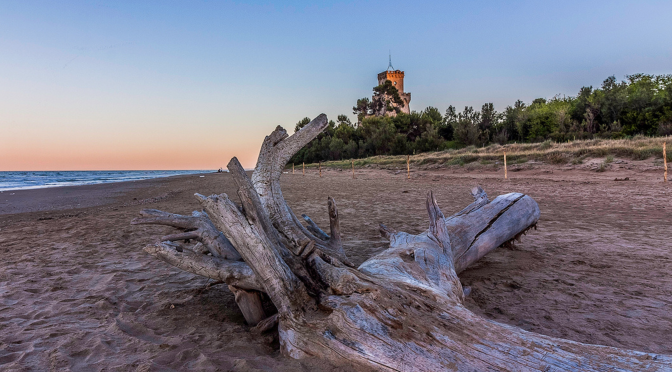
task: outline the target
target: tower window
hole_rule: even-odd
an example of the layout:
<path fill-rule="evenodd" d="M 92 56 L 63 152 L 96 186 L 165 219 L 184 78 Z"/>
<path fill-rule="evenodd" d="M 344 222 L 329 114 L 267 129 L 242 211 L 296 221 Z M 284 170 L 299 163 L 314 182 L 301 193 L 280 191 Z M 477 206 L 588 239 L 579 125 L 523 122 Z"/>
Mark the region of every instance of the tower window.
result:
<path fill-rule="evenodd" d="M 397 84 L 396 80 L 394 83 L 393 81 L 393 85 L 397 85 Z"/>

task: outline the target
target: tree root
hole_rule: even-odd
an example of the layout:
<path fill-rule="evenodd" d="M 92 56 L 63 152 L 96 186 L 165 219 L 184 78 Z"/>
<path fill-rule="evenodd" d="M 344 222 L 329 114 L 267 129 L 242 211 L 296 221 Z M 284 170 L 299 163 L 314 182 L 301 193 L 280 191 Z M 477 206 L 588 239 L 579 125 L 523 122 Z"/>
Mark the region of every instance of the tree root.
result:
<path fill-rule="evenodd" d="M 390 240 L 390 247 L 355 268 L 349 263 L 342 246 L 340 227 L 335 201 L 328 198 L 330 229 L 329 236 L 305 215 L 308 228 L 301 224 L 284 200 L 279 181 L 283 168 L 292 155 L 320 133 L 327 125 L 326 116 L 321 115 L 290 137 L 280 126 L 265 139 L 251 180 L 235 157 L 227 166 L 237 186 L 242 205 L 238 206 L 225 194 L 208 196 L 196 195 L 205 212 L 188 217 L 150 210 L 133 223 L 163 224 L 182 229 L 181 233 L 164 236 L 165 241 L 145 247 L 147 252 L 181 269 L 227 283 L 254 333 L 261 334 L 277 327 L 282 354 L 294 358 L 316 357 L 339 363 L 346 361 L 370 370 L 399 371 L 415 370 L 420 371 L 657 371 L 672 370 L 672 357 L 579 343 L 536 334 L 481 318 L 464 307 L 462 302 L 471 289 L 461 286 L 458 274 L 497 247 L 510 245 L 539 221 L 539 207 L 531 197 L 517 193 L 502 195 L 491 201 L 480 186 L 471 190 L 475 201 L 455 215 L 444 217 L 433 194 L 427 194 L 426 206 L 430 222 L 427 231 L 416 235 L 395 231 L 381 224 L 380 233 Z M 261 303 L 262 292 L 268 296 L 278 311 L 268 318 Z M 182 245 L 171 242 L 196 239 L 201 245 Z"/>

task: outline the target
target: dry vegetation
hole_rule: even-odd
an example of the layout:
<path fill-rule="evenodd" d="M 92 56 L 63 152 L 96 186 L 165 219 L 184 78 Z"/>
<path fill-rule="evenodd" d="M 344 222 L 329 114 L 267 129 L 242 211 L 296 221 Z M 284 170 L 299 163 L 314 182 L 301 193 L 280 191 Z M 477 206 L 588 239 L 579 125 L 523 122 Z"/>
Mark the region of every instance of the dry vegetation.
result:
<path fill-rule="evenodd" d="M 604 157 L 613 161 L 614 157 L 636 160 L 644 160 L 652 157 L 662 159 L 662 153 L 663 141 L 672 144 L 672 136 L 659 137 L 636 136 L 630 139 L 621 139 L 617 140 L 605 139 L 580 140 L 563 143 L 557 143 L 549 140 L 541 143 L 516 143 L 503 145 L 493 144 L 480 148 L 470 146 L 457 150 L 448 150 L 437 152 L 421 153 L 410 157 L 411 164 L 420 165 L 436 164 L 455 165 L 463 165 L 476 162 L 485 165 L 491 164 L 501 160 L 506 150 L 508 164 L 518 164 L 525 163 L 531 160 L 554 164 L 581 164 L 584 159 L 591 157 Z M 354 165 L 358 167 L 375 164 L 380 165 L 406 165 L 406 155 L 400 156 L 376 156 L 354 160 Z M 328 167 L 347 168 L 351 166 L 351 160 L 342 160 L 325 162 L 321 165 Z M 667 152 L 668 161 L 672 161 L 672 152 Z M 306 167 L 317 167 L 318 164 L 306 164 Z M 300 172 L 301 164 L 297 166 Z"/>

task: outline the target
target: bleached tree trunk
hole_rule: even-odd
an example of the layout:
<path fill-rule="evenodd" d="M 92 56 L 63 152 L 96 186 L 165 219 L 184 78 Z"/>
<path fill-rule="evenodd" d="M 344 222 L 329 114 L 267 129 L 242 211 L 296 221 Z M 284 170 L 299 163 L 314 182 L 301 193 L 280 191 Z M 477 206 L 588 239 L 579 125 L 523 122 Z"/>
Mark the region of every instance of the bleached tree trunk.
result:
<path fill-rule="evenodd" d="M 205 212 L 198 218 L 207 218 L 214 230 L 223 233 L 228 244 L 219 239 L 204 239 L 203 236 L 215 236 L 214 231 L 189 234 L 192 229 L 165 240 L 196 239 L 200 244 L 187 246 L 166 242 L 150 245 L 146 251 L 181 269 L 226 282 L 233 288 L 266 293 L 277 309 L 277 313 L 258 323 L 255 331 L 262 332 L 277 326 L 282 352 L 292 358 L 318 357 L 337 363 L 353 363 L 373 370 L 420 371 L 456 370 L 461 371 L 641 371 L 671 370 L 672 357 L 575 342 L 540 335 L 484 319 L 474 314 L 463 306 L 464 291 L 457 274 L 492 250 L 517 238 L 539 220 L 538 204 L 529 196 L 513 193 L 500 196 L 491 201 L 479 187 L 473 189 L 474 202 L 458 213 L 445 218 L 431 192 L 427 198 L 428 230 L 417 235 L 393 231 L 381 224 L 381 233 L 390 239 L 390 248 L 371 258 L 357 268 L 349 264 L 342 247 L 336 202 L 329 197 L 330 235 L 324 232 L 306 216 L 307 228 L 301 224 L 282 197 L 279 179 L 287 160 L 326 126 L 326 117 L 321 115 L 290 138 L 281 127 L 265 139 L 254 174 L 250 180 L 235 157 L 227 166 L 237 186 L 242 206 L 237 206 L 225 194 L 197 197 Z M 209 245 L 225 246 L 234 246 L 239 259 L 232 253 L 225 257 L 212 252 L 229 251 Z M 134 223 L 160 223 L 138 220 Z"/>

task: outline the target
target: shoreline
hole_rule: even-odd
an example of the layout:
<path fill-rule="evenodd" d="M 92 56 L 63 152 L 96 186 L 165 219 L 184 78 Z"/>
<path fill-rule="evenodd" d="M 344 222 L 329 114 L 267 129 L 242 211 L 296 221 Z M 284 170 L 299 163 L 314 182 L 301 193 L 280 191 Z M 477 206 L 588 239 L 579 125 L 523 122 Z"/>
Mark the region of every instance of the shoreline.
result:
<path fill-rule="evenodd" d="M 58 211 L 99 206 L 115 202 L 116 198 L 134 190 L 152 187 L 169 182 L 174 179 L 185 178 L 203 178 L 199 176 L 218 174 L 217 172 L 210 172 L 167 176 L 138 180 L 130 180 L 78 185 L 56 186 L 0 191 L 0 215 L 7 215 L 34 212 Z"/>
<path fill-rule="evenodd" d="M 146 170 L 116 171 L 100 170 L 98 171 L 0 171 L 0 193 L 24 190 L 43 189 L 57 187 L 82 186 L 123 182 L 139 181 L 185 175 L 192 175 L 196 174 L 200 175 L 218 172 L 211 170 Z M 41 184 L 34 184 L 26 185 L 25 183 L 29 181 L 35 181 L 30 179 L 31 176 L 40 178 L 44 177 L 48 177 L 48 182 Z M 23 177 L 13 180 L 11 176 L 15 176 L 20 173 Z M 57 177 L 57 175 L 63 177 L 67 175 L 68 179 L 64 180 Z M 97 175 L 97 178 L 86 177 L 83 175 Z M 13 184 L 21 184 L 23 185 L 12 187 L 6 183 Z"/>

